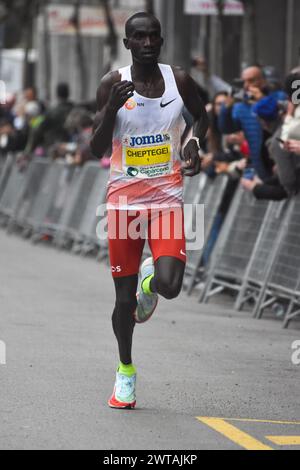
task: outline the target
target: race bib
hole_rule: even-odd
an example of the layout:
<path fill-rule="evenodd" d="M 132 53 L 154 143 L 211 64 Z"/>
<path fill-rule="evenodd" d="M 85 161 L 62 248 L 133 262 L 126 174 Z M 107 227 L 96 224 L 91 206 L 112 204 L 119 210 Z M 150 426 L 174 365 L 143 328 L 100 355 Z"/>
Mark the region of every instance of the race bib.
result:
<path fill-rule="evenodd" d="M 133 136 L 127 135 L 122 138 L 122 150 L 123 170 L 126 175 L 138 178 L 149 178 L 163 176 L 172 173 L 172 144 L 170 134 L 166 133 L 161 133 L 157 134 L 140 136 Z"/>

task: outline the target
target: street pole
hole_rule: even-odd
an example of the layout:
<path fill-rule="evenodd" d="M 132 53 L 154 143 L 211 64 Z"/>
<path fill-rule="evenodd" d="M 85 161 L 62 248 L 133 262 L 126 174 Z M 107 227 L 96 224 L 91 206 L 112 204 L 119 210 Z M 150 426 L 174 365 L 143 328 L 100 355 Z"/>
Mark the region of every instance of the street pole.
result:
<path fill-rule="evenodd" d="M 256 18 L 256 9 L 255 0 L 241 0 L 244 6 L 245 13 L 243 19 L 242 44 L 242 69 L 248 66 L 257 62 L 257 51 Z"/>
<path fill-rule="evenodd" d="M 285 63 L 285 68 L 287 73 L 292 68 L 293 64 L 293 44 L 294 22 L 294 0 L 287 0 L 287 5 L 286 14 L 287 18 L 286 23 L 286 47 L 285 56 L 286 58 Z"/>
<path fill-rule="evenodd" d="M 52 71 L 51 48 L 51 37 L 49 32 L 48 13 L 47 6 L 48 8 L 48 0 L 44 0 L 42 5 L 43 23 L 43 35 L 44 57 L 45 63 L 44 68 L 45 66 L 44 73 L 44 79 L 45 99 L 48 104 L 51 100 L 51 87 Z"/>
<path fill-rule="evenodd" d="M 173 65 L 179 65 L 188 70 L 190 65 L 191 43 L 191 34 L 190 32 L 191 20 L 189 16 L 184 14 L 184 4 L 183 0 L 164 0 L 163 11 L 163 20 L 165 29 L 166 43 L 165 42 L 166 57 L 168 62 Z"/>

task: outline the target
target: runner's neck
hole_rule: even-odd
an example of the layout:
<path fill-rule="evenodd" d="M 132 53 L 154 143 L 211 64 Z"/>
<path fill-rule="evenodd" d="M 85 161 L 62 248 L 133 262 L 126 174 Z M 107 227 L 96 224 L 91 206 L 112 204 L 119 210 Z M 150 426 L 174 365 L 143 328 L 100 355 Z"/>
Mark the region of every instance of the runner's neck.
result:
<path fill-rule="evenodd" d="M 132 67 L 131 65 L 131 70 L 132 80 L 140 83 L 144 83 L 146 85 L 155 83 L 155 81 L 159 81 L 161 78 L 161 74 L 160 69 L 158 65 L 158 63 L 150 64 L 141 64 L 137 62 L 134 61 Z"/>

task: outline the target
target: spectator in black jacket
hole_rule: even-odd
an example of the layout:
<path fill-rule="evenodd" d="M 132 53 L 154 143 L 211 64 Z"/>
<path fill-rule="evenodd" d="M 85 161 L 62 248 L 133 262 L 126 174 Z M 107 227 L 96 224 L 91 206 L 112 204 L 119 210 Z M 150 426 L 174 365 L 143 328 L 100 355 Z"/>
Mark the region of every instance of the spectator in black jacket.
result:
<path fill-rule="evenodd" d="M 279 179 L 277 175 L 274 175 L 263 182 L 257 178 L 251 181 L 251 180 L 242 179 L 242 184 L 244 188 L 252 192 L 256 199 L 267 200 L 280 201 L 288 197 L 288 193 L 281 184 Z"/>

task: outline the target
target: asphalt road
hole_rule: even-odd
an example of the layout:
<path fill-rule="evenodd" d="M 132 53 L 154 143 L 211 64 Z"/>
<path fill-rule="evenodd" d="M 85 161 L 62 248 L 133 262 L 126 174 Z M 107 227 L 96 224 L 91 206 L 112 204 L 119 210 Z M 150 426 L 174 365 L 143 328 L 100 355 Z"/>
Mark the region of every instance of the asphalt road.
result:
<path fill-rule="evenodd" d="M 0 365 L 0 449 L 163 449 L 240 449 L 254 445 L 276 449 L 300 448 L 300 443 L 296 446 L 281 447 L 265 436 L 294 436 L 294 444 L 300 435 L 300 417 L 299 386 L 300 366 L 293 365 L 291 343 L 300 339 L 300 324 L 294 323 L 289 330 L 282 330 L 280 323 L 270 319 L 254 320 L 245 312 L 236 313 L 223 305 L 199 305 L 194 298 L 189 298 L 184 294 L 174 301 L 161 300 L 156 313 L 148 323 L 136 326 L 134 342 L 134 359 L 138 372 L 137 395 L 137 409 L 133 411 L 110 410 L 105 403 L 112 392 L 118 349 L 110 326 L 114 292 L 109 270 L 105 265 L 42 245 L 35 246 L 15 235 L 9 236 L 0 230 L 0 340 L 6 343 L 6 365 Z M 196 418 L 252 419 L 278 422 L 200 420 Z"/>

